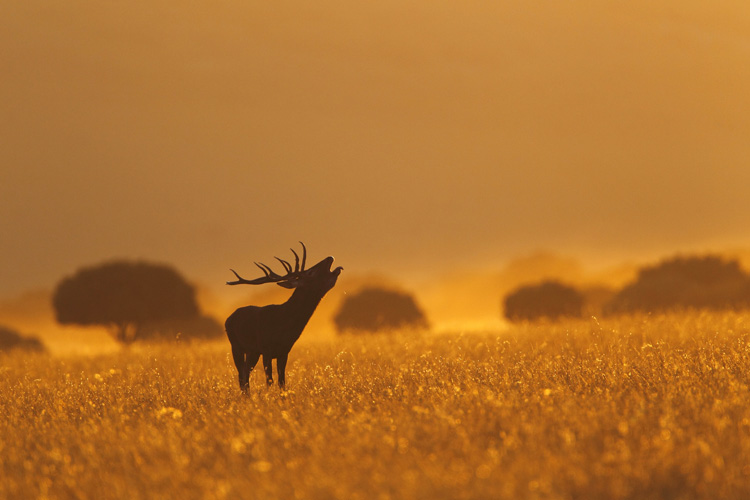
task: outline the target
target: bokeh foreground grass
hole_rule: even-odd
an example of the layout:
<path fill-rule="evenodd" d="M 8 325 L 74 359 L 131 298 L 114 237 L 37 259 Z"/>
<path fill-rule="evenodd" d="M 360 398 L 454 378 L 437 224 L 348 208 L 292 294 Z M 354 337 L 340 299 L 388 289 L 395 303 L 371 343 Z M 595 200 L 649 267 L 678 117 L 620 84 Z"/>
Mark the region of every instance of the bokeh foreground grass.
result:
<path fill-rule="evenodd" d="M 97 357 L 0 357 L 0 498 L 152 499 L 245 498 L 355 499 L 418 498 L 750 498 L 750 316 L 698 314 L 520 327 L 504 333 L 446 336 L 341 338 L 328 343 L 304 342 L 293 349 L 288 370 L 288 393 L 264 387 L 260 371 L 253 372 L 250 395 L 240 395 L 227 343 L 187 346 L 145 346 Z"/>

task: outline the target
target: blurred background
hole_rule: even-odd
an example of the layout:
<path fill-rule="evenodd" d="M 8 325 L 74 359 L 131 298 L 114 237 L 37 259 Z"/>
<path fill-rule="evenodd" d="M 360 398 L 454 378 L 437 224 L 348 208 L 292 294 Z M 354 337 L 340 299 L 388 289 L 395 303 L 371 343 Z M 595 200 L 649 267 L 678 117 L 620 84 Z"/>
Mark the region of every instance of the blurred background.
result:
<path fill-rule="evenodd" d="M 49 293 L 61 279 L 82 267 L 113 259 L 143 259 L 175 265 L 199 290 L 201 304 L 219 317 L 250 301 L 284 299 L 286 293 L 225 287 L 230 267 L 254 277 L 254 262 L 291 257 L 288 247 L 306 242 L 311 263 L 331 254 L 345 270 L 331 303 L 365 283 L 391 282 L 415 291 L 436 325 L 499 322 L 500 293 L 525 280 L 549 277 L 619 286 L 633 278 L 638 264 L 677 252 L 722 252 L 744 258 L 750 245 L 750 8 L 745 1 L 523 2 L 442 2 L 407 0 L 358 3 L 325 0 L 314 2 L 173 1 L 127 2 L 13 0 L 0 4 L 0 117 L 0 320 L 32 328 L 50 316 Z"/>

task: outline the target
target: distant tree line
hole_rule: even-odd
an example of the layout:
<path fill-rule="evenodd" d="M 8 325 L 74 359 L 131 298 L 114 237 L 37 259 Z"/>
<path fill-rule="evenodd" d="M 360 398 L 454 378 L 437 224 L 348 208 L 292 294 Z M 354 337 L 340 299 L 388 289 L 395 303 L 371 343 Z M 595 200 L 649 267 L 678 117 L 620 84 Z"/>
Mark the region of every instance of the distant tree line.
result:
<path fill-rule="evenodd" d="M 643 312 L 661 312 L 694 309 L 708 309 L 717 310 L 750 308 L 750 277 L 735 260 L 726 260 L 717 256 L 676 257 L 641 269 L 633 282 L 610 294 L 611 298 L 599 304 L 600 314 L 609 315 Z M 607 292 L 600 289 L 593 293 L 589 290 L 579 290 L 572 286 L 553 281 L 521 286 L 504 297 L 503 306 L 505 317 L 512 321 L 541 319 L 545 318 L 554 320 L 563 317 L 580 317 L 587 312 L 588 298 L 596 296 L 600 299 Z"/>
<path fill-rule="evenodd" d="M 217 321 L 201 313 L 196 300 L 194 288 L 175 270 L 168 266 L 143 262 L 115 261 L 81 269 L 58 284 L 53 295 L 53 304 L 57 319 L 62 324 L 106 326 L 118 342 L 126 344 L 141 340 L 211 338 L 223 335 L 223 329 Z M 588 314 L 606 315 L 691 309 L 750 309 L 750 275 L 744 272 L 737 261 L 709 255 L 697 257 L 677 257 L 641 269 L 633 282 L 616 291 L 601 287 L 581 289 L 554 280 L 520 286 L 504 297 L 502 307 L 505 317 L 512 321 L 582 317 Z M 429 328 L 429 321 L 412 294 L 387 287 L 366 287 L 344 298 L 333 318 L 338 333 L 359 333 Z M 12 335 L 0 330 L 0 346 L 19 342 Z M 32 346 L 32 340 L 23 345 Z"/>

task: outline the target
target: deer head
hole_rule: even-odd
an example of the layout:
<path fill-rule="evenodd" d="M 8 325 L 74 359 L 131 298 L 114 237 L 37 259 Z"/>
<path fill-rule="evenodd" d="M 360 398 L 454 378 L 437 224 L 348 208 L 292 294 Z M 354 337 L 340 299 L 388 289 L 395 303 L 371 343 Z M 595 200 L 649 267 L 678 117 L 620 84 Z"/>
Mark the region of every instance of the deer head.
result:
<path fill-rule="evenodd" d="M 339 267 L 330 270 L 334 260 L 332 256 L 327 257 L 308 269 L 305 269 L 306 257 L 306 246 L 300 241 L 303 249 L 301 263 L 299 256 L 295 250 L 290 248 L 295 258 L 294 266 L 284 259 L 275 257 L 285 269 L 286 274 L 282 275 L 277 274 L 268 266 L 262 263 L 254 262 L 255 265 L 263 271 L 265 276 L 250 280 L 242 278 L 235 270 L 230 269 L 238 279 L 234 281 L 228 281 L 227 285 L 249 284 L 254 285 L 269 283 L 275 283 L 282 287 L 290 289 L 309 289 L 324 294 L 334 286 L 343 268 Z"/>

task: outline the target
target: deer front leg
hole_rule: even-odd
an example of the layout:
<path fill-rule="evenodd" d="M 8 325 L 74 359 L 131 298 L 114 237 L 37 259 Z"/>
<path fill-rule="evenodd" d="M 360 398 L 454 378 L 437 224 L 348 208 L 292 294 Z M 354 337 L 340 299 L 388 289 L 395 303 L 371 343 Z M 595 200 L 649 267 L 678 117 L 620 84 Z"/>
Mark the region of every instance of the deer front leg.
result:
<path fill-rule="evenodd" d="M 234 362 L 238 371 L 238 376 L 240 388 L 243 392 L 247 392 L 249 385 L 249 371 L 246 367 L 245 356 L 244 350 L 239 347 L 232 345 L 232 353 Z"/>
<path fill-rule="evenodd" d="M 267 384 L 269 386 L 273 385 L 272 366 L 272 359 L 269 355 L 263 354 L 263 363 L 266 376 Z"/>
<path fill-rule="evenodd" d="M 287 363 L 288 355 L 282 355 L 277 358 L 277 365 L 278 381 L 279 385 L 283 390 L 285 387 L 285 368 Z"/>

